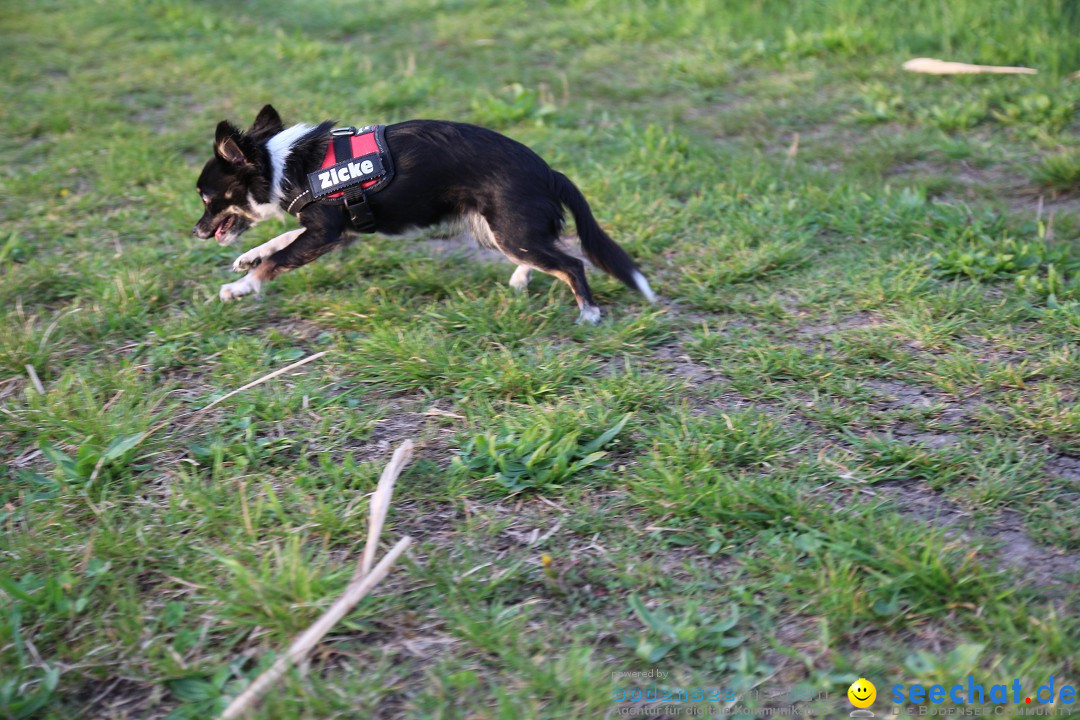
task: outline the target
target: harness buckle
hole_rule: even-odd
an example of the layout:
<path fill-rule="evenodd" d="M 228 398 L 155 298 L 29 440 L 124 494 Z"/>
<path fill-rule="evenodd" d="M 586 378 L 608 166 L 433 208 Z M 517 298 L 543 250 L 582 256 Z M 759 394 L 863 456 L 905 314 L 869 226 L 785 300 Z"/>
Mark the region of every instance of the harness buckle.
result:
<path fill-rule="evenodd" d="M 340 136 L 349 136 L 356 135 L 358 132 L 357 128 L 353 126 L 346 126 L 344 127 L 335 128 L 330 131 L 331 136 L 337 137 Z"/>

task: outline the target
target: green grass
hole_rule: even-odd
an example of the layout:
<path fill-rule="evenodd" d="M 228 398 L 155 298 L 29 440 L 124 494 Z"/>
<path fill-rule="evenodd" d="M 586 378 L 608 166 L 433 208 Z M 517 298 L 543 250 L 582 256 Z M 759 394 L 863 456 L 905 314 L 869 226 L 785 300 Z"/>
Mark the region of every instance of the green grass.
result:
<path fill-rule="evenodd" d="M 858 676 L 885 687 L 935 682 L 1076 682 L 1080 652 L 1080 475 L 1080 267 L 1076 161 L 1080 14 L 1069 2 L 630 2 L 570 0 L 543 4 L 410 0 L 361 11 L 355 3 L 54 2 L 4 5 L 0 42 L 0 214 L 0 451 L 0 716 L 209 718 L 344 589 L 364 538 L 368 496 L 395 444 L 413 437 L 420 456 L 401 478 L 386 534 L 417 538 L 407 560 L 320 645 L 306 674 L 291 673 L 265 698 L 259 717 L 562 718 L 610 715 L 613 672 L 664 669 L 672 685 L 826 691 L 836 700 Z M 221 305 L 216 294 L 239 250 L 193 241 L 194 182 L 218 120 L 248 121 L 268 101 L 291 123 L 332 118 L 352 124 L 435 116 L 484 123 L 527 143 L 582 187 L 601 222 L 640 262 L 663 300 L 654 308 L 609 278 L 591 275 L 606 317 L 598 327 L 580 327 L 566 287 L 542 275 L 521 295 L 505 287 L 513 266 L 489 262 L 452 242 L 369 237 L 273 282 L 262 299 Z M 926 77 L 903 73 L 899 64 L 915 56 L 1038 67 L 1039 76 Z M 326 357 L 193 415 L 231 390 L 318 350 Z M 272 221 L 245 236 L 247 248 L 289 227 Z"/>
<path fill-rule="evenodd" d="M 1032 175 L 1035 180 L 1048 187 L 1067 192 L 1076 191 L 1080 184 L 1080 151 L 1074 150 L 1046 155 L 1034 169 Z"/>

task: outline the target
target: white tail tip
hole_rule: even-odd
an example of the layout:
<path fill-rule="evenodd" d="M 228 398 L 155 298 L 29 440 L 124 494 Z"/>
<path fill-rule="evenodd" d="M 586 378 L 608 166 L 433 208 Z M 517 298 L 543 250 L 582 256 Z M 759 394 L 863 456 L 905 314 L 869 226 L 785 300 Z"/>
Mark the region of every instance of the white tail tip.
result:
<path fill-rule="evenodd" d="M 656 303 L 656 296 L 643 274 L 638 271 L 633 271 L 633 279 L 636 287 L 641 294 L 651 303 Z"/>

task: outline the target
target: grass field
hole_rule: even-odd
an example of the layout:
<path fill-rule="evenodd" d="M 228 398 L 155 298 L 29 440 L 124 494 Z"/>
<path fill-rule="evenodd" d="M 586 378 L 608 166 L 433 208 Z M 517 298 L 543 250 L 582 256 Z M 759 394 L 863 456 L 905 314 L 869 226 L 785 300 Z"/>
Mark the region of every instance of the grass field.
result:
<path fill-rule="evenodd" d="M 21 718 L 209 718 L 344 589 L 365 536 L 368 494 L 397 443 L 413 437 L 419 457 L 400 480 L 385 537 L 414 536 L 407 560 L 320 645 L 306 674 L 293 673 L 265 699 L 260 718 L 579 718 L 615 716 L 612 673 L 662 669 L 668 685 L 748 689 L 741 706 L 786 705 L 769 694 L 829 692 L 830 714 L 847 714 L 846 686 L 861 676 L 877 684 L 879 715 L 894 684 L 1023 683 L 1025 688 L 1080 681 L 1080 79 L 1080 12 L 1064 0 L 755 2 L 568 0 L 545 3 L 408 0 L 394 2 L 2 1 L 0 29 L 0 313 L 0 715 Z M 602 225 L 639 260 L 662 300 L 652 307 L 608 277 L 591 276 L 606 317 L 598 327 L 580 327 L 568 288 L 544 276 L 519 295 L 505 286 L 513 267 L 452 239 L 368 238 L 269 284 L 262 299 L 223 304 L 216 297 L 235 255 L 291 227 L 270 221 L 228 249 L 189 236 L 201 209 L 193 185 L 220 118 L 246 123 L 268 101 L 291 123 L 329 118 L 356 125 L 425 116 L 474 121 L 523 140 L 582 187 Z M 915 56 L 1038 67 L 1039 76 L 928 77 L 902 73 L 900 63 Z M 325 357 L 192 416 L 221 395 L 319 350 Z"/>

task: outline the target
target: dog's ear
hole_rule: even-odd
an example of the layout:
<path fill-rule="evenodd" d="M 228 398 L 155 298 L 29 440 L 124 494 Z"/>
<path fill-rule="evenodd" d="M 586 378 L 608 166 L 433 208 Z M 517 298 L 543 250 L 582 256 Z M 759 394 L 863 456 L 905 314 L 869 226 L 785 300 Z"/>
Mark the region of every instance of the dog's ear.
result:
<path fill-rule="evenodd" d="M 229 163 L 236 165 L 250 164 L 241 147 L 242 132 L 238 128 L 227 121 L 221 121 L 217 127 L 215 139 L 215 152 L 217 156 Z"/>
<path fill-rule="evenodd" d="M 262 108 L 249 131 L 250 136 L 260 139 L 272 136 L 282 131 L 284 128 L 282 120 L 275 108 L 272 105 L 268 104 Z"/>

